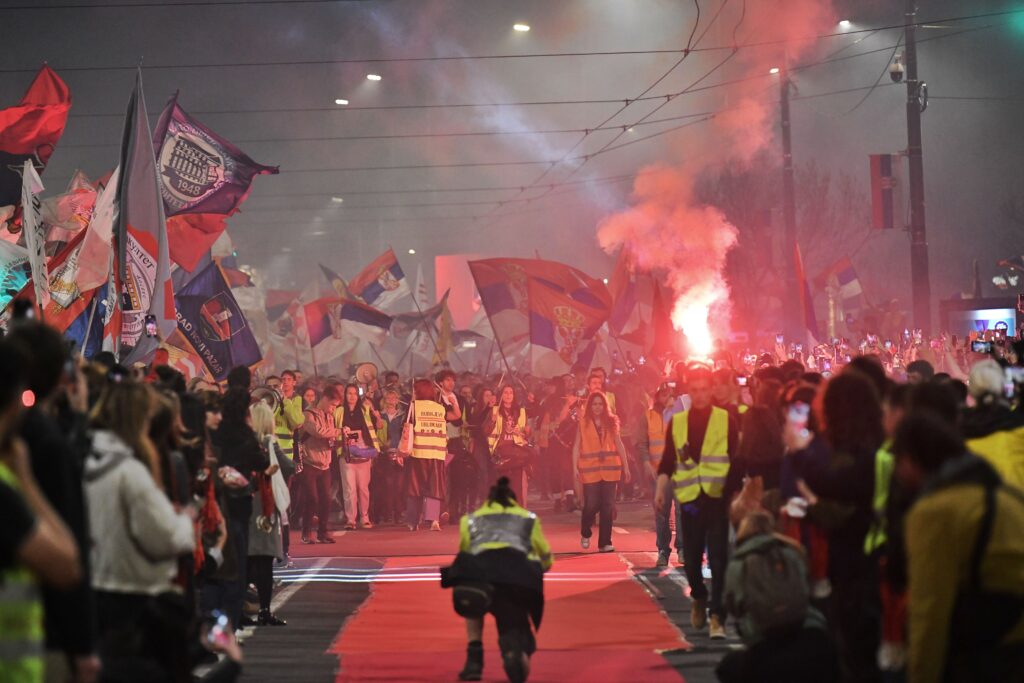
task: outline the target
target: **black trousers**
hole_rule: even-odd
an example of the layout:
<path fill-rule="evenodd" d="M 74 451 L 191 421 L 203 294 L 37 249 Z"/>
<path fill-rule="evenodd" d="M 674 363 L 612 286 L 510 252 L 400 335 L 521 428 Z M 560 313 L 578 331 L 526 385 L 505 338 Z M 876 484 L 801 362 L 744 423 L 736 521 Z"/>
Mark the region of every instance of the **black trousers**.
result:
<path fill-rule="evenodd" d="M 308 537 L 311 530 L 314 513 L 318 516 L 318 535 L 326 536 L 328 532 L 328 526 L 331 509 L 331 470 L 320 470 L 310 467 L 305 467 L 301 475 L 303 482 L 305 506 L 302 524 L 302 535 Z"/>
<path fill-rule="evenodd" d="M 728 560 L 728 523 L 727 505 L 724 498 L 712 498 L 702 492 L 696 500 L 682 506 L 682 531 L 684 568 L 686 577 L 691 589 L 691 597 L 695 600 L 708 600 L 708 592 L 702 573 L 702 558 L 706 547 L 708 555 L 708 561 L 712 576 L 709 609 L 711 613 L 724 620 L 726 615 L 722 602 L 724 589 L 726 565 Z"/>
<path fill-rule="evenodd" d="M 499 638 L 519 635 L 521 648 L 527 655 L 532 655 L 536 649 L 536 643 L 530 619 L 530 607 L 537 599 L 538 594 L 520 586 L 495 583 L 494 588 L 494 594 L 489 612 L 494 616 L 498 632 Z"/>
<path fill-rule="evenodd" d="M 592 527 L 597 516 L 599 529 L 598 538 L 598 546 L 611 545 L 613 513 L 618 482 L 601 481 L 590 484 L 583 484 L 583 507 L 581 521 L 581 537 L 590 538 L 592 534 Z"/>
<path fill-rule="evenodd" d="M 255 584 L 259 600 L 260 610 L 270 610 L 273 587 L 273 556 L 248 556 L 248 578 Z"/>
<path fill-rule="evenodd" d="M 837 683 L 839 679 L 839 669 L 835 646 L 824 630 L 805 628 L 790 635 L 763 640 L 746 649 L 729 652 L 719 663 L 715 671 L 721 683 L 773 683 L 779 681 L 790 683 Z"/>

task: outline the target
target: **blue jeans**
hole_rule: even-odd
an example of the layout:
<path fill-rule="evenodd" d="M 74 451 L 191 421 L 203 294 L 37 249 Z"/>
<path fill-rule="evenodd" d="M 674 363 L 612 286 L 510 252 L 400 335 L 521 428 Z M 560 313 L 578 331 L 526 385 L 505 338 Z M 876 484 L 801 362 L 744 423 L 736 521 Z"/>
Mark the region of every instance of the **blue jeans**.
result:
<path fill-rule="evenodd" d="M 683 547 L 682 534 L 682 507 L 675 499 L 670 489 L 669 495 L 671 496 L 666 503 L 666 509 L 662 512 L 655 511 L 656 546 L 659 554 L 666 556 L 671 554 L 672 533 L 670 527 L 670 514 L 675 514 L 675 529 L 676 533 L 675 544 L 676 551 L 681 551 Z"/>

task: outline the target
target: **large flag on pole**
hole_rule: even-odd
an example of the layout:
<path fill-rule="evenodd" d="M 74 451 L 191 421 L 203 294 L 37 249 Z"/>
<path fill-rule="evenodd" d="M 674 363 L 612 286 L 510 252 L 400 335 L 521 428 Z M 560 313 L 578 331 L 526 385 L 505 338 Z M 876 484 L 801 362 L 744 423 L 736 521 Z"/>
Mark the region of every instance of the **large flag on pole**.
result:
<path fill-rule="evenodd" d="M 71 104 L 70 90 L 51 68 L 45 65 L 40 70 L 18 105 L 0 110 L 0 207 L 15 204 L 19 198 L 22 186 L 21 169 L 25 160 L 31 160 L 37 170 L 43 171 L 63 132 Z"/>
<path fill-rule="evenodd" d="M 122 142 L 117 198 L 119 209 L 116 226 L 118 272 L 121 288 L 122 332 L 121 345 L 128 347 L 136 347 L 142 338 L 146 315 L 154 315 L 161 335 L 166 338 L 177 328 L 164 210 L 152 138 L 150 134 L 140 68 L 128 106 Z"/>
<path fill-rule="evenodd" d="M 343 299 L 354 299 L 350 291 L 348 286 L 342 277 L 336 272 L 320 263 L 320 268 L 324 276 L 331 285 L 338 296 Z"/>
<path fill-rule="evenodd" d="M 794 262 L 799 291 L 802 315 L 805 329 L 810 338 L 809 343 L 813 345 L 821 338 L 819 331 L 809 284 L 806 277 L 799 245 L 794 244 L 795 256 Z"/>
<path fill-rule="evenodd" d="M 217 381 L 225 379 L 229 371 L 236 366 L 254 366 L 262 360 L 260 349 L 244 315 L 231 292 L 230 286 L 217 264 L 212 263 L 195 275 L 176 296 L 178 319 L 178 329 L 189 343 Z"/>
<path fill-rule="evenodd" d="M 398 300 L 410 293 L 409 287 L 402 269 L 393 250 L 389 248 L 364 269 L 348 284 L 348 288 L 351 293 L 373 307 L 380 309 L 385 309 Z"/>
<path fill-rule="evenodd" d="M 49 301 L 48 280 L 45 252 L 45 227 L 42 221 L 41 200 L 36 196 L 43 191 L 44 187 L 31 159 L 26 159 L 23 164 L 22 215 L 23 228 L 29 259 L 37 304 L 40 310 L 44 310 Z"/>
<path fill-rule="evenodd" d="M 107 283 L 110 278 L 110 268 L 114 229 L 117 218 L 117 196 L 120 179 L 120 167 L 114 169 L 105 187 L 98 193 L 90 221 L 84 232 L 84 237 L 78 257 L 75 281 L 80 291 L 88 291 Z"/>
<path fill-rule="evenodd" d="M 160 185 L 167 216 L 188 213 L 198 213 L 232 215 L 248 194 L 253 178 L 259 174 L 278 174 L 278 168 L 256 163 L 241 150 L 191 117 L 177 104 L 177 92 L 170 100 L 159 118 L 153 137 L 159 155 Z"/>
<path fill-rule="evenodd" d="M 578 272 L 573 275 L 581 279 L 569 290 L 543 277 L 530 277 L 528 284 L 531 353 L 532 372 L 539 376 L 552 376 L 565 373 L 576 367 L 580 355 L 588 344 L 593 345 L 595 335 L 608 318 L 611 308 L 611 299 L 603 283 Z"/>

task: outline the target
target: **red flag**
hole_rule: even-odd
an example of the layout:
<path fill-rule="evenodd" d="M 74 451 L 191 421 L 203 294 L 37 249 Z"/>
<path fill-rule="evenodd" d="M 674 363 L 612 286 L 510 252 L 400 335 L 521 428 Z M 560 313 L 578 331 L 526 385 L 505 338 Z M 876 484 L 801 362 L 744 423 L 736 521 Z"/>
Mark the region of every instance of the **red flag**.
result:
<path fill-rule="evenodd" d="M 0 110 L 0 206 L 16 204 L 20 194 L 22 181 L 19 170 L 26 159 L 32 159 L 38 171 L 42 172 L 63 132 L 71 104 L 70 90 L 51 68 L 45 64 L 40 70 L 18 105 Z"/>
<path fill-rule="evenodd" d="M 224 215 L 188 213 L 170 217 L 166 220 L 168 240 L 169 255 L 172 260 L 187 271 L 194 271 L 203 257 L 210 249 L 226 228 Z"/>

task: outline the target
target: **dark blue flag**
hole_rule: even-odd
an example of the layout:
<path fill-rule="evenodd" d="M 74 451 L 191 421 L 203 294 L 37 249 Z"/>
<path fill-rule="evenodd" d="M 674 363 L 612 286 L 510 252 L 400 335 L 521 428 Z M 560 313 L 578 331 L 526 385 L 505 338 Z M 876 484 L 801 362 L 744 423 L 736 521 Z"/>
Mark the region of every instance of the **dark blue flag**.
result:
<path fill-rule="evenodd" d="M 192 346 L 217 381 L 225 379 L 231 368 L 242 365 L 251 367 L 263 359 L 258 345 L 245 317 L 231 293 L 229 284 L 217 264 L 212 263 L 195 275 L 175 297 L 179 329 Z"/>

